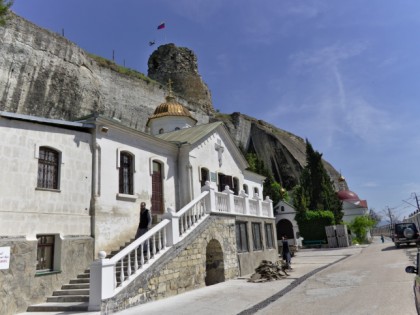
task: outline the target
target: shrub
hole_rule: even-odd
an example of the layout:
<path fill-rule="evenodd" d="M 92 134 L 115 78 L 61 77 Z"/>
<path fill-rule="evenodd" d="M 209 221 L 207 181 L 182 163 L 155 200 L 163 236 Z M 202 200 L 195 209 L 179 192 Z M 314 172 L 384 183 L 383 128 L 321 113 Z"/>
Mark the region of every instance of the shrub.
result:
<path fill-rule="evenodd" d="M 329 226 L 334 224 L 334 216 L 333 212 L 325 210 L 317 210 L 313 211 L 309 210 L 301 213 L 296 217 L 299 225 L 300 233 L 305 240 L 326 240 L 325 226 Z"/>

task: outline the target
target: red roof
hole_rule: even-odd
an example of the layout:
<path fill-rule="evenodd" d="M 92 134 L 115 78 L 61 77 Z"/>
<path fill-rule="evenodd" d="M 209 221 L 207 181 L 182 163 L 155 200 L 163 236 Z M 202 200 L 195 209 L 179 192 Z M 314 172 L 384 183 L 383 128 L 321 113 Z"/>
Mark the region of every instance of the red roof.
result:
<path fill-rule="evenodd" d="M 341 190 L 340 192 L 339 190 L 337 194 L 339 199 L 343 201 L 359 201 L 360 199 L 357 194 L 349 190 Z"/>

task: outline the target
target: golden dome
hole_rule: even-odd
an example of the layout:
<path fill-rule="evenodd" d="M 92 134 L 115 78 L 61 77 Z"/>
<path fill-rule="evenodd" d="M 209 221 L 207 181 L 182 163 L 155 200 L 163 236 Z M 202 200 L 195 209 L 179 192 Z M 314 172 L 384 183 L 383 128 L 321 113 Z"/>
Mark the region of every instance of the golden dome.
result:
<path fill-rule="evenodd" d="M 158 106 L 155 110 L 153 115 L 149 117 L 149 118 L 146 125 L 149 125 L 151 119 L 163 117 L 168 116 L 179 116 L 188 117 L 197 122 L 195 118 L 194 119 L 188 110 L 188 109 L 181 104 L 176 102 L 174 97 L 170 96 L 166 96 L 166 102 L 163 103 Z"/>

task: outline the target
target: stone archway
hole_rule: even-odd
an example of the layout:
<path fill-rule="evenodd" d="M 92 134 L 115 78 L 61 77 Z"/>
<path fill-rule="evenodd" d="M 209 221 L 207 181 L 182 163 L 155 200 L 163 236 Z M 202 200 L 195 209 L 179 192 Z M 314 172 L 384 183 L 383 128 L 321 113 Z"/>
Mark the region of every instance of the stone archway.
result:
<path fill-rule="evenodd" d="M 206 248 L 206 273 L 205 282 L 206 286 L 212 285 L 218 283 L 225 281 L 224 269 L 223 250 L 218 240 L 212 239 L 208 244 Z"/>
<path fill-rule="evenodd" d="M 282 219 L 276 224 L 277 238 L 279 240 L 281 239 L 283 235 L 286 235 L 288 239 L 291 239 L 295 238 L 292 224 L 289 220 L 285 219 Z"/>

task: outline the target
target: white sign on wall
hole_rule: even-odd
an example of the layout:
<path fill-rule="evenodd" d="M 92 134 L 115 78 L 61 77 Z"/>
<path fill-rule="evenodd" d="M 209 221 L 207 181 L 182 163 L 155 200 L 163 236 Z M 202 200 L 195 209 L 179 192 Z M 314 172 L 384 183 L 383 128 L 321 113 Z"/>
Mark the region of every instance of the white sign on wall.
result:
<path fill-rule="evenodd" d="M 10 257 L 10 247 L 0 247 L 0 270 L 5 269 L 9 269 Z"/>

